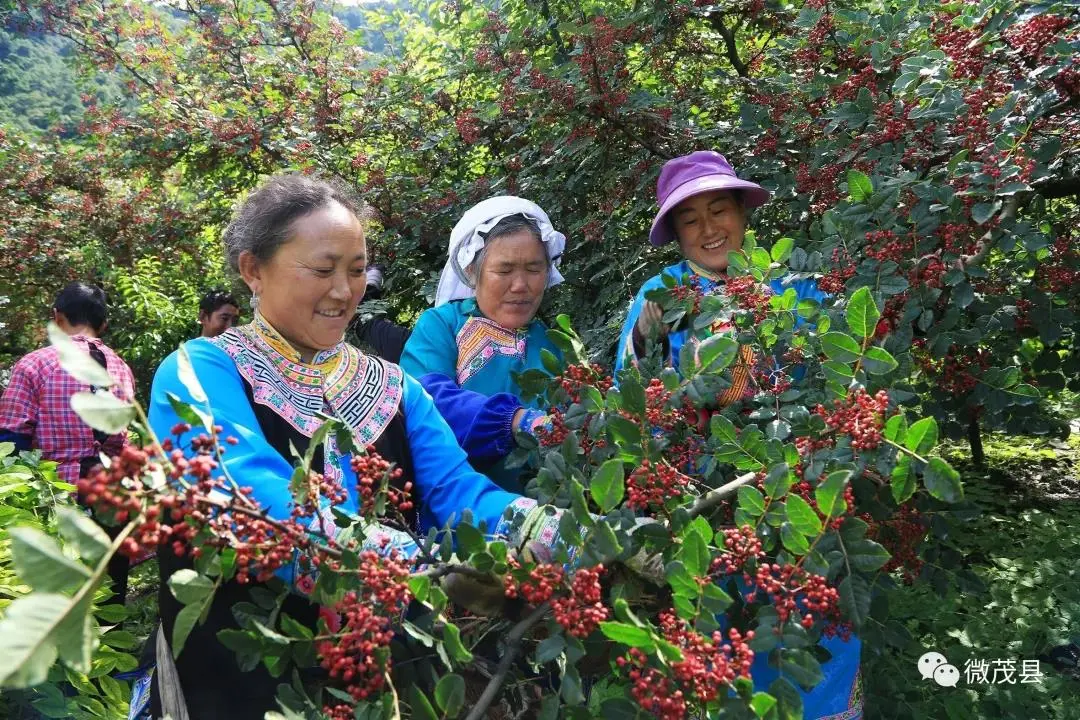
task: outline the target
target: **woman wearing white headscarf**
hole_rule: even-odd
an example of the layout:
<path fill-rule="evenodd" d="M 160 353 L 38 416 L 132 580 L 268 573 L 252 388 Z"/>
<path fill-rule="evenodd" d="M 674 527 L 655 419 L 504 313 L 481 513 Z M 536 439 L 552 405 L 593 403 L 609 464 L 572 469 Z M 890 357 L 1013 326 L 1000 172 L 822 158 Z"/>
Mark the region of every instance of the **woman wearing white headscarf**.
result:
<path fill-rule="evenodd" d="M 422 313 L 404 349 L 400 365 L 414 378 L 434 373 L 449 377 L 460 387 L 489 396 L 506 392 L 521 396 L 511 373 L 542 368 L 541 350 L 546 349 L 558 356 L 558 351 L 546 336 L 546 327 L 535 317 L 547 288 L 564 281 L 557 267 L 565 246 L 565 237 L 553 228 L 547 214 L 533 202 L 512 196 L 501 196 L 483 201 L 466 212 L 451 233 L 448 260 L 440 278 L 434 307 Z M 488 474 L 499 483 L 516 474 L 488 467 Z M 438 407 L 445 415 L 453 415 L 453 408 Z M 527 416 L 525 423 L 534 421 L 538 413 Z"/>

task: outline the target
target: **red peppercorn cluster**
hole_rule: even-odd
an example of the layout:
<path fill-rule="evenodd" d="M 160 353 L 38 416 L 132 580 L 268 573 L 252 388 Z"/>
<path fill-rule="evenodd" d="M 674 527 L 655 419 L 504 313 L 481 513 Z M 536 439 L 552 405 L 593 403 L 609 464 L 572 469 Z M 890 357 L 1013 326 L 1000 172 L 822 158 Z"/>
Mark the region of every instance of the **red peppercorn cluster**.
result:
<path fill-rule="evenodd" d="M 571 584 L 570 596 L 557 598 L 552 602 L 553 614 L 556 621 L 572 636 L 583 639 L 596 630 L 600 623 L 608 619 L 611 611 L 601 603 L 601 591 L 600 578 L 604 570 L 603 565 L 598 565 L 593 568 L 583 568 L 575 571 Z"/>
<path fill-rule="evenodd" d="M 893 231 L 887 230 L 868 231 L 865 236 L 866 244 L 864 251 L 867 257 L 875 259 L 881 262 L 892 261 L 902 265 L 912 248 L 909 243 L 902 241 Z"/>
<path fill-rule="evenodd" d="M 406 483 L 403 489 L 399 490 L 392 486 L 392 481 L 401 477 L 402 471 L 380 456 L 370 446 L 364 454 L 357 454 L 352 457 L 350 464 L 357 477 L 357 486 L 360 499 L 360 512 L 364 517 L 374 513 L 378 493 L 385 491 L 389 503 L 403 513 L 413 508 L 410 497 L 411 483 Z"/>
<path fill-rule="evenodd" d="M 753 580 L 755 596 L 759 591 L 765 593 L 776 610 L 782 624 L 794 616 L 806 628 L 812 627 L 816 621 L 838 616 L 839 592 L 829 585 L 823 576 L 810 573 L 799 566 L 763 563 L 758 568 Z"/>
<path fill-rule="evenodd" d="M 319 642 L 316 647 L 321 666 L 329 673 L 330 677 L 344 683 L 347 692 L 357 703 L 379 694 L 384 684 L 389 659 L 389 645 L 393 637 L 392 618 L 383 614 L 355 592 L 349 591 L 335 609 L 344 619 L 342 631 L 336 638 Z M 352 718 L 354 710 L 346 705 L 336 705 L 324 707 L 324 712 L 334 718 Z"/>
<path fill-rule="evenodd" d="M 1046 47 L 1056 42 L 1061 30 L 1068 28 L 1072 22 L 1068 17 L 1046 14 L 1041 14 L 1021 24 L 1011 27 L 1005 34 L 1006 43 L 1015 50 L 1023 63 L 1032 68 L 1037 67 L 1041 64 Z"/>
<path fill-rule="evenodd" d="M 542 447 L 551 447 L 561 445 L 569 434 L 569 430 L 565 424 L 563 413 L 557 408 L 550 409 L 551 429 L 543 428 L 538 429 L 536 435 L 539 442 Z"/>
<path fill-rule="evenodd" d="M 832 294 L 839 294 L 843 292 L 847 280 L 854 276 L 856 272 L 855 264 L 848 254 L 840 248 L 834 248 L 832 254 L 831 269 L 819 280 L 818 285 L 822 291 Z"/>
<path fill-rule="evenodd" d="M 513 571 L 504 576 L 504 585 L 506 597 L 511 598 L 521 597 L 529 604 L 534 606 L 542 604 L 551 598 L 557 589 L 561 588 L 565 577 L 564 571 L 561 565 L 546 563 L 540 563 L 529 569 L 527 573 L 520 572 L 521 566 L 517 561 L 511 558 L 509 564 Z"/>
<path fill-rule="evenodd" d="M 736 278 L 729 278 L 725 283 L 723 289 L 724 294 L 733 299 L 741 309 L 749 311 L 753 314 L 755 322 L 761 322 L 766 316 L 769 309 L 769 299 L 772 291 L 763 286 L 750 276 L 744 276 Z"/>
<path fill-rule="evenodd" d="M 753 377 L 757 385 L 763 391 L 775 395 L 779 395 L 789 390 L 792 386 L 792 379 L 784 371 L 777 368 L 756 368 L 753 372 Z"/>
<path fill-rule="evenodd" d="M 672 611 L 660 612 L 658 620 L 664 638 L 682 650 L 683 660 L 670 664 L 674 676 L 686 695 L 704 704 L 714 701 L 727 692 L 736 677 L 749 677 L 754 654 L 746 643 L 755 636 L 752 630 L 744 636 L 735 628 L 730 629 L 728 635 L 730 642 L 725 642 L 723 635 L 718 630 L 708 637 L 696 631 Z"/>
<path fill-rule="evenodd" d="M 667 499 L 683 496 L 689 488 L 690 479 L 668 464 L 662 463 L 653 463 L 646 459 L 631 474 L 627 482 L 627 505 L 634 510 L 662 510 Z"/>
<path fill-rule="evenodd" d="M 676 301 L 687 305 L 688 309 L 688 314 L 695 315 L 700 313 L 701 304 L 704 294 L 701 289 L 700 282 L 692 282 L 688 284 L 680 284 L 670 290 L 670 294 Z"/>
<path fill-rule="evenodd" d="M 616 663 L 620 669 L 625 670 L 632 683 L 631 694 L 642 710 L 653 715 L 659 720 L 684 720 L 687 716 L 687 703 L 683 691 L 677 687 L 673 680 L 655 668 L 649 666 L 648 656 L 638 648 L 631 648 L 627 656 L 617 658 Z"/>
<path fill-rule="evenodd" d="M 877 448 L 883 440 L 882 430 L 889 403 L 888 393 L 883 389 L 871 397 L 863 387 L 849 393 L 847 400 L 835 400 L 833 409 L 829 411 L 823 405 L 818 405 L 814 412 L 823 418 L 830 429 L 850 437 L 852 447 L 857 450 L 871 450 Z"/>
<path fill-rule="evenodd" d="M 943 13 L 935 16 L 931 30 L 934 36 L 935 43 L 953 63 L 952 75 L 957 78 L 967 78 L 976 79 L 981 76 L 987 60 L 984 44 L 979 41 L 983 33 L 984 23 L 966 30 L 952 25 L 957 13 Z"/>
<path fill-rule="evenodd" d="M 685 417 L 681 409 L 675 410 L 667 406 L 673 394 L 665 388 L 661 380 L 653 378 L 645 390 L 646 402 L 646 419 L 651 427 L 671 431 Z"/>
<path fill-rule="evenodd" d="M 867 537 L 878 542 L 890 552 L 891 557 L 881 570 L 885 572 L 899 571 L 907 584 L 912 584 L 921 571 L 924 561 L 918 556 L 918 550 L 926 536 L 927 530 L 926 520 L 918 510 L 909 503 L 900 507 L 895 515 L 887 520 L 878 521 L 868 514 L 860 516 L 869 525 Z"/>
<path fill-rule="evenodd" d="M 587 366 L 572 364 L 567 366 L 559 379 L 559 383 L 574 404 L 581 401 L 581 392 L 585 386 L 594 386 L 603 394 L 608 392 L 614 383 L 612 378 L 599 364 L 591 364 Z"/>
<path fill-rule="evenodd" d="M 724 552 L 713 560 L 710 570 L 710 574 L 719 572 L 726 575 L 742 572 L 746 564 L 752 560 L 758 561 L 764 556 L 761 539 L 757 537 L 754 527 L 749 525 L 744 525 L 737 528 L 727 528 L 723 530 L 724 538 Z"/>

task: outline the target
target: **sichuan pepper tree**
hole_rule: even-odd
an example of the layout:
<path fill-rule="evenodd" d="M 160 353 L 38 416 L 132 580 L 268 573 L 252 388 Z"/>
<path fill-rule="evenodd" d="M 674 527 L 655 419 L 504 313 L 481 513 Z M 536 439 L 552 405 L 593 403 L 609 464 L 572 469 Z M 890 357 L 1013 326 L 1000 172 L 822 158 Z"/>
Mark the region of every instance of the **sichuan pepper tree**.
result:
<path fill-rule="evenodd" d="M 811 687 L 823 677 L 813 649 L 823 635 L 858 633 L 867 621 L 874 584 L 891 558 L 883 526 L 913 516 L 913 505 L 957 501 L 962 495 L 958 473 L 932 452 L 939 432 L 932 417 L 913 421 L 891 384 L 902 363 L 874 340 L 880 306 L 868 287 L 823 306 L 770 292 L 764 281 L 787 273 L 793 243 L 783 238 L 769 252 L 749 238 L 743 252 L 732 253 L 731 277 L 718 294 L 700 295 L 671 286 L 654 294 L 670 322 L 700 329 L 722 322 L 735 330 L 684 346 L 680 375 L 647 358 L 614 381 L 588 362 L 584 346 L 564 316 L 550 335 L 569 358 L 567 368 L 547 354 L 550 375 L 533 370 L 520 377 L 525 390 L 543 393 L 552 410 L 551 428 L 519 451 L 516 461 L 537 464 L 528 491 L 560 515 L 561 542 L 551 549 L 515 548 L 471 525 L 466 512 L 456 526 L 416 538 L 417 556 L 387 554 L 363 540 L 375 521 L 409 532 L 400 512 L 416 500 L 390 485 L 393 467 L 353 446 L 360 517 L 333 510 L 347 492 L 312 470 L 310 450 L 289 481 L 295 503 L 289 518 L 271 518 L 246 495 L 243 478 L 231 477 L 222 461 L 235 439 L 217 437 L 212 417 L 198 407 L 175 403 L 184 422 L 143 449 L 131 447 L 78 485 L 100 516 L 124 528 L 110 545 L 94 532 L 66 538 L 68 556 L 45 533 L 21 532 L 12 550 L 34 592 L 11 605 L 0 622 L 0 682 L 18 687 L 39 684 L 55 661 L 81 668 L 97 638 L 90 600 L 110 554 L 160 546 L 194 558 L 194 568 L 171 576 L 170 590 L 183 605 L 173 636 L 175 653 L 225 580 L 268 582 L 240 612 L 242 628 L 218 634 L 244 668 L 261 664 L 283 680 L 279 699 L 284 717 L 430 717 L 465 713 L 466 678 L 485 680 L 466 717 L 484 718 L 496 702 L 575 717 L 632 716 L 639 709 L 665 719 L 715 714 L 798 717 L 801 706 L 795 686 Z M 279 612 L 286 590 L 272 576 L 297 553 L 316 572 L 303 589 L 325 609 L 315 632 Z M 132 422 L 146 430 L 141 410 L 103 392 L 73 399 L 84 420 L 111 433 Z M 447 601 L 461 581 L 493 587 L 506 600 L 487 604 L 483 617 Z M 747 349 L 752 353 L 752 397 L 720 410 L 714 400 L 729 386 Z M 754 692 L 748 673 L 755 654 L 766 653 L 782 674 L 765 692 Z M 108 377 L 56 338 L 69 373 L 106 386 Z M 522 663 L 558 677 L 558 694 L 538 699 L 529 689 Z M 326 687 L 304 686 L 290 668 L 320 665 L 327 673 Z M 893 551 L 904 562 L 926 532 L 918 521 Z M 351 434 L 332 420 L 312 440 L 315 449 L 329 433 L 350 448 Z M 184 371 L 193 399 L 206 397 L 193 373 Z"/>

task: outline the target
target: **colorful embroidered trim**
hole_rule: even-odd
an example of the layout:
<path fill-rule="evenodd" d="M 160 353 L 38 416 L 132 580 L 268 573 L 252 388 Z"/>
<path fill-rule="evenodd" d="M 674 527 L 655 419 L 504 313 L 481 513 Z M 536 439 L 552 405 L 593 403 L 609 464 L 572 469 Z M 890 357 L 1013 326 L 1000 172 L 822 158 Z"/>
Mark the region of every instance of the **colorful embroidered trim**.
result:
<path fill-rule="evenodd" d="M 369 445 L 381 435 L 395 415 L 403 394 L 403 373 L 398 366 L 363 354 L 357 349 L 344 343 L 318 354 L 311 365 L 299 362 L 299 354 L 257 313 L 254 323 L 233 328 L 210 340 L 233 359 L 242 377 L 250 384 L 255 402 L 270 408 L 298 431 L 309 437 L 323 424 L 326 415 L 332 414 L 347 424 L 354 431 L 358 444 Z"/>
<path fill-rule="evenodd" d="M 496 356 L 524 358 L 526 351 L 526 332 L 509 330 L 486 318 L 473 317 L 467 320 L 457 334 L 456 343 L 458 348 L 457 377 L 459 385 L 463 384 L 482 369 Z"/>
<path fill-rule="evenodd" d="M 848 702 L 848 708 L 842 712 L 820 717 L 820 720 L 861 720 L 864 709 L 861 676 L 861 669 L 856 672 L 849 695 Z"/>

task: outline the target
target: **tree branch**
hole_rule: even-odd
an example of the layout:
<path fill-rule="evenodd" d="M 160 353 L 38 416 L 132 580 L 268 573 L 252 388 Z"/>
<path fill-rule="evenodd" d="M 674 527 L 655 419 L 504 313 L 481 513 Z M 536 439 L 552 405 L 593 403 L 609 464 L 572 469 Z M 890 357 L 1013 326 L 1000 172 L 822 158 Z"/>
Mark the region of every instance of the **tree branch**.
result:
<path fill-rule="evenodd" d="M 689 518 L 693 519 L 717 507 L 720 503 L 736 493 L 739 488 L 752 482 L 757 475 L 756 471 L 743 475 L 730 482 L 703 495 L 689 508 Z"/>
<path fill-rule="evenodd" d="M 724 22 L 723 15 L 718 13 L 709 13 L 706 17 L 710 25 L 723 39 L 725 43 L 727 56 L 733 67 L 739 76 L 744 78 L 749 76 L 747 63 L 743 62 L 739 56 L 737 48 L 735 34 L 733 30 L 728 28 Z"/>
<path fill-rule="evenodd" d="M 1036 183 L 1033 187 L 1038 194 L 1047 199 L 1055 199 L 1080 195 L 1080 176 L 1073 176 L 1047 180 Z"/>
<path fill-rule="evenodd" d="M 501 659 L 497 668 L 479 699 L 467 716 L 465 720 L 481 720 L 486 717 L 487 710 L 495 699 L 499 691 L 506 680 L 509 670 L 521 649 L 522 640 L 526 633 L 544 618 L 550 608 L 550 600 L 535 608 L 527 617 L 516 624 L 509 632 L 506 640 L 507 648 Z"/>

